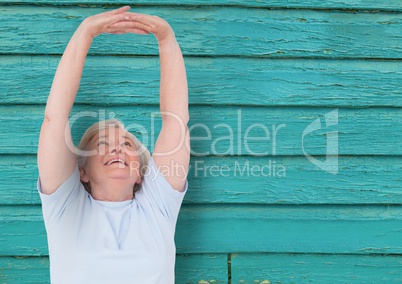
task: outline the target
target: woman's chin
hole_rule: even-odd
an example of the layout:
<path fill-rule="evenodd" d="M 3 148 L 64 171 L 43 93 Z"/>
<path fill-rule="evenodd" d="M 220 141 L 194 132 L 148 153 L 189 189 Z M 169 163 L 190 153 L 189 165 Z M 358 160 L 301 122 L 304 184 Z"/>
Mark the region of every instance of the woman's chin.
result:
<path fill-rule="evenodd" d="M 129 174 L 131 173 L 130 172 L 128 168 L 121 168 L 115 167 L 117 168 L 109 168 L 105 173 L 108 177 L 113 178 L 129 178 L 133 176 Z"/>

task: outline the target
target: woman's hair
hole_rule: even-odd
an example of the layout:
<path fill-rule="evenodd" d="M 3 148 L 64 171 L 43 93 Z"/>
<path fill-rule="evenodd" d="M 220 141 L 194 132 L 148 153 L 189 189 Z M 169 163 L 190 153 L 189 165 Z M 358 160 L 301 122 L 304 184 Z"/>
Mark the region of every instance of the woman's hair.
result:
<path fill-rule="evenodd" d="M 132 134 L 125 129 L 123 124 L 121 121 L 115 119 L 105 120 L 94 124 L 87 129 L 83 135 L 80 142 L 77 147 L 78 151 L 77 156 L 78 168 L 84 168 L 88 154 L 87 156 L 82 153 L 90 151 L 89 146 L 91 139 L 95 137 L 100 131 L 105 130 L 112 128 L 118 128 L 127 131 L 126 135 L 131 139 L 134 144 L 137 153 L 138 153 L 140 168 L 141 180 L 143 180 L 145 175 L 149 160 L 151 156 L 150 153 L 142 143 Z M 91 193 L 90 183 L 82 182 L 86 191 Z M 141 189 L 142 183 L 138 184 L 136 183 L 133 189 L 133 193 Z"/>

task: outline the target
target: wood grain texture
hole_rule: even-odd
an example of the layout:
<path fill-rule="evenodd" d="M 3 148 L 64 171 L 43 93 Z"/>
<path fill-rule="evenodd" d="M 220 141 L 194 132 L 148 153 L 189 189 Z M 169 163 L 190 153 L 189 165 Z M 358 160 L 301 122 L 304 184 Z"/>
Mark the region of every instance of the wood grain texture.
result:
<path fill-rule="evenodd" d="M 184 284 L 185 283 L 215 284 L 227 282 L 227 254 L 186 254 L 186 255 L 176 255 L 176 267 L 175 271 L 176 277 L 176 283 Z M 49 261 L 48 257 L 0 257 L 0 283 L 9 284 L 25 284 L 42 283 L 40 284 L 50 283 L 49 266 Z"/>
<path fill-rule="evenodd" d="M 340 255 L 318 254 L 314 255 L 306 254 L 236 254 L 231 257 L 232 267 L 232 283 L 246 284 L 251 283 L 338 283 L 398 283 L 402 282 L 402 259 L 400 256 L 350 255 Z"/>
<path fill-rule="evenodd" d="M 176 262 L 175 273 L 176 279 L 175 283 L 192 284 L 220 284 L 227 283 L 228 275 L 227 254 L 180 254 L 176 256 Z"/>
<path fill-rule="evenodd" d="M 186 206 L 181 210 L 176 231 L 176 242 L 178 251 L 205 252 L 240 252 L 311 253 L 356 253 L 360 254 L 375 253 L 392 253 L 400 254 L 402 250 L 400 217 L 402 217 L 402 208 L 398 206 L 330 206 L 326 205 L 318 206 L 269 206 L 265 205 L 257 206 L 246 205 L 242 206 L 226 206 L 222 205 L 210 206 L 201 205 L 197 206 Z"/>
<path fill-rule="evenodd" d="M 242 0 L 215 0 L 211 1 L 185 0 L 180 1 L 174 0 L 141 0 L 134 3 L 129 3 L 133 8 L 139 5 L 154 6 L 170 5 L 179 6 L 189 5 L 190 6 L 221 6 L 219 5 L 228 6 L 263 7 L 267 8 L 271 7 L 280 8 L 287 8 L 334 9 L 350 9 L 381 10 L 402 11 L 400 0 L 391 0 L 385 1 L 367 0 L 363 1 L 357 0 L 344 0 L 340 1 L 330 0 L 326 1 L 314 0 L 305 1 L 289 0 L 260 0 L 256 1 Z M 81 7 L 86 5 L 127 5 L 127 0 L 114 0 L 112 4 L 107 0 L 25 0 L 7 0 L 7 3 L 24 4 L 33 4 L 38 5 L 42 4 L 51 5 L 80 5 Z"/>
<path fill-rule="evenodd" d="M 176 245 L 178 254 L 197 253 L 231 253 L 235 252 L 260 253 L 328 253 L 377 254 L 402 254 L 401 231 L 402 208 L 398 206 L 338 206 L 322 205 L 318 206 L 262 205 L 258 206 L 246 205 L 193 205 L 182 207 L 176 229 Z M 19 255 L 24 256 L 42 256 L 48 254 L 47 249 L 46 236 L 40 206 L 0 206 L 0 255 L 7 256 Z"/>
<path fill-rule="evenodd" d="M 232 283 L 270 283 L 278 283 L 309 283 L 313 282 L 327 283 L 330 278 L 332 283 L 369 283 L 376 282 L 397 283 L 402 281 L 401 267 L 402 263 L 401 257 L 392 255 L 385 256 L 369 255 L 332 255 L 320 254 L 316 255 L 306 254 L 233 254 L 231 258 L 232 274 Z M 227 272 L 226 255 L 196 255 L 178 255 L 176 261 L 176 283 L 196 283 L 201 284 L 214 283 L 227 283 Z M 0 279 L 5 283 L 10 284 L 17 283 L 21 284 L 30 283 L 49 283 L 49 263 L 47 257 L 0 257 Z M 193 276 L 196 272 L 198 276 Z"/>
<path fill-rule="evenodd" d="M 219 204 L 223 203 L 248 204 L 390 204 L 402 204 L 402 186 L 401 182 L 402 160 L 398 157 L 339 157 L 339 171 L 337 175 L 330 174 L 315 166 L 304 157 L 206 157 L 200 158 L 192 156 L 190 164 L 190 171 L 188 176 L 189 190 L 184 199 L 184 204 Z M 38 174 L 35 155 L 2 155 L 0 159 L 0 177 L 7 183 L 0 183 L 0 205 L 39 205 L 40 201 L 36 188 Z"/>
<path fill-rule="evenodd" d="M 375 12 L 367 13 L 328 11 L 265 9 L 252 9 L 232 7 L 199 7 L 195 9 L 177 6 L 173 8 L 169 7 L 137 8 L 138 12 L 160 15 L 170 22 L 185 55 L 224 56 L 294 57 L 325 58 L 401 58 L 402 19 L 396 14 Z M 0 54 L 61 54 L 75 29 L 85 17 L 104 10 L 97 8 L 77 9 L 69 7 L 58 8 L 50 7 L 12 6 L 0 6 L 1 22 L 7 22 L 7 26 L 0 30 Z M 96 39 L 90 51 L 93 54 L 140 54 L 153 55 L 157 54 L 157 45 L 153 37 L 126 35 L 103 35 Z"/>
<path fill-rule="evenodd" d="M 49 261 L 48 257 L 0 257 L 0 283 L 9 284 L 15 284 L 19 283 L 24 284 L 32 284 L 37 283 L 48 284 L 50 283 L 49 268 Z"/>
<path fill-rule="evenodd" d="M 200 156 L 211 155 L 258 155 L 262 156 L 275 155 L 303 155 L 304 152 L 310 155 L 325 155 L 327 151 L 327 132 L 337 132 L 338 138 L 338 155 L 402 155 L 401 137 L 402 129 L 402 108 L 386 108 L 338 109 L 337 124 L 326 127 L 325 115 L 337 110 L 330 108 L 299 108 L 209 107 L 190 107 L 190 126 L 192 154 Z M 108 107 L 84 106 L 76 106 L 73 111 L 70 123 L 76 143 L 87 128 L 93 123 L 106 118 L 117 118 L 125 122 L 128 129 L 135 135 L 152 151 L 160 128 L 160 121 L 158 113 L 158 107 L 136 106 L 112 106 Z M 0 154 L 32 154 L 36 153 L 40 127 L 43 119 L 44 106 L 0 106 Z M 307 134 L 309 125 L 319 118 L 322 128 Z M 8 135 L 12 124 L 13 136 Z"/>
<path fill-rule="evenodd" d="M 334 60 L 304 60 L 296 59 L 288 60 L 274 59 L 228 58 L 199 58 L 187 57 L 186 62 L 189 86 L 189 100 L 191 105 L 238 105 L 273 106 L 311 106 L 342 107 L 387 106 L 402 107 L 400 82 L 402 81 L 402 64 L 398 61 Z M 134 57 L 92 56 L 87 59 L 82 82 L 76 103 L 84 104 L 107 105 L 112 104 L 116 105 L 137 104 L 155 105 L 159 103 L 159 65 L 157 57 Z M 0 104 L 42 104 L 46 102 L 59 57 L 43 56 L 0 56 L 0 77 L 3 78 L 0 88 Z"/>

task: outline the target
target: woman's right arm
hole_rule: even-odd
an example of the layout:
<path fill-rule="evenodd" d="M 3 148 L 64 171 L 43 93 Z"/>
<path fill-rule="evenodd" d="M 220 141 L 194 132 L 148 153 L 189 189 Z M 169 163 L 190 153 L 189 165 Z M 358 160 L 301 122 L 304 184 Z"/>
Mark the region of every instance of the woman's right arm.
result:
<path fill-rule="evenodd" d="M 68 119 L 78 90 L 86 57 L 94 37 L 102 33 L 124 33 L 124 31 L 118 31 L 110 29 L 109 26 L 115 23 L 125 20 L 125 13 L 130 8 L 128 6 L 115 10 L 99 14 L 88 18 L 84 20 L 75 32 L 67 46 L 58 66 L 53 82 L 46 106 L 44 118 L 41 129 L 40 134 L 38 150 L 38 166 L 41 183 L 42 193 L 47 194 L 52 194 L 73 172 L 76 166 L 76 156 L 70 149 L 68 145 L 73 145 Z"/>

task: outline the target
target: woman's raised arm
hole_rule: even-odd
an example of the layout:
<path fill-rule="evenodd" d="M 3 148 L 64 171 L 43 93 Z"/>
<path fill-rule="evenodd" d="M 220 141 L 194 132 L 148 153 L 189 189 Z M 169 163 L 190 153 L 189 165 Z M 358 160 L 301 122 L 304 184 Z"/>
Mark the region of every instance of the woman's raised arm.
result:
<path fill-rule="evenodd" d="M 180 48 L 176 40 L 174 32 L 168 23 L 164 20 L 156 16 L 133 13 L 127 13 L 130 17 L 129 21 L 115 24 L 114 27 L 122 27 L 133 30 L 131 32 L 143 31 L 147 33 L 152 33 L 158 41 L 161 73 L 160 90 L 160 108 L 162 115 L 162 128 L 157 140 L 154 151 L 153 156 L 156 165 L 165 173 L 165 177 L 172 187 L 179 191 L 183 191 L 188 170 L 190 154 L 189 137 L 187 126 L 189 120 L 188 103 L 188 93 L 187 80 L 184 61 Z"/>
<path fill-rule="evenodd" d="M 159 33 L 155 34 L 158 40 L 159 50 L 161 75 L 160 84 L 160 108 L 162 115 L 162 128 L 155 145 L 154 156 L 155 164 L 162 168 L 162 173 L 165 168 L 169 169 L 168 173 L 165 177 L 174 189 L 183 192 L 189 167 L 190 153 L 190 139 L 187 125 L 189 120 L 188 101 L 188 90 L 187 79 L 184 61 L 181 50 L 172 29 L 160 23 Z"/>
<path fill-rule="evenodd" d="M 45 110 L 44 120 L 41 127 L 38 150 L 38 164 L 41 183 L 43 193 L 50 194 L 54 192 L 74 171 L 76 164 L 76 160 L 75 153 L 70 150 L 68 145 L 73 145 L 68 120 L 79 86 L 86 57 L 94 37 L 102 33 L 126 33 L 124 29 L 109 28 L 111 25 L 125 20 L 128 16 L 124 13 L 130 8 L 127 6 L 116 10 L 95 15 L 84 20 L 75 32 L 67 46 L 61 59 L 56 72 L 48 99 Z"/>

